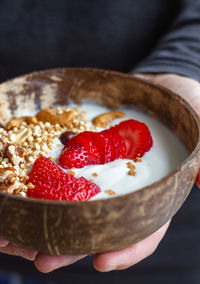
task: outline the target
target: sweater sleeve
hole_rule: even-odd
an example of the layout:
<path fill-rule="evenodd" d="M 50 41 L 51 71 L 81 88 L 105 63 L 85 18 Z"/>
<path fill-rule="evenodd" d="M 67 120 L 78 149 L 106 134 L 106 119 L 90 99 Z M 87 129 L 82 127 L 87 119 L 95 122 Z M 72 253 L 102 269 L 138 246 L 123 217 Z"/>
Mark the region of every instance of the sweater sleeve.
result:
<path fill-rule="evenodd" d="M 174 73 L 185 76 L 193 78 L 200 81 L 200 0 L 182 0 L 182 7 L 180 11 L 168 32 L 168 33 L 163 36 L 155 47 L 148 56 L 133 69 L 132 72 L 137 73 Z"/>

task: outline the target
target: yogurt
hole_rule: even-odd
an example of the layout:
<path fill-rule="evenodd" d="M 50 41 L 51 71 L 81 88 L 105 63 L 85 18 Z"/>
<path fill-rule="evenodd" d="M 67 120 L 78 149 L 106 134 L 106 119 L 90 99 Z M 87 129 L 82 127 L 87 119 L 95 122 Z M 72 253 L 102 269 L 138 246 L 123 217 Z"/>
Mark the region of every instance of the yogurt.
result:
<path fill-rule="evenodd" d="M 133 106 L 121 106 L 118 110 L 123 112 L 127 115 L 121 119 L 115 119 L 113 124 L 117 124 L 123 120 L 134 119 L 144 123 L 149 127 L 153 140 L 153 145 L 149 152 L 146 153 L 142 158 L 142 162 L 135 163 L 131 160 L 125 159 L 118 159 L 103 165 L 97 165 L 87 166 L 81 169 L 71 169 L 76 173 L 75 176 L 80 177 L 82 176 L 89 180 L 93 180 L 101 189 L 101 192 L 90 200 L 104 199 L 126 194 L 136 191 L 161 179 L 168 174 L 183 162 L 187 157 L 189 153 L 183 144 L 168 128 L 152 117 L 144 113 Z M 86 112 L 86 118 L 90 121 L 99 114 L 110 111 L 109 109 L 91 102 L 85 101 L 82 105 L 80 110 Z M 49 155 L 57 160 L 63 148 L 57 146 L 62 143 L 56 138 L 54 149 L 48 153 Z M 131 161 L 136 167 L 136 175 L 132 176 L 128 174 L 127 162 Z M 110 195 L 106 192 L 109 190 L 114 191 L 115 195 Z M 98 175 L 96 177 L 92 176 L 94 172 Z M 77 106 L 74 104 L 70 104 L 70 106 Z"/>

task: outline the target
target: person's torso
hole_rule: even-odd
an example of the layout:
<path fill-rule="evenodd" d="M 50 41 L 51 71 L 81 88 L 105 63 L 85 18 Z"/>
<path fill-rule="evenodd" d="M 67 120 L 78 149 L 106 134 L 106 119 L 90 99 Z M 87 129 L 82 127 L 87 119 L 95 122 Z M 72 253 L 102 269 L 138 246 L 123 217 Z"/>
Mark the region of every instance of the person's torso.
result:
<path fill-rule="evenodd" d="M 179 8 L 179 1 L 170 0 L 166 1 L 160 0 L 109 0 L 95 1 L 91 0 L 77 1 L 66 0 L 64 1 L 13 0 L 11 1 L 1 1 L 0 6 L 0 77 L 1 81 L 16 75 L 45 68 L 74 66 L 85 67 L 92 67 L 112 69 L 124 72 L 130 71 L 132 67 L 148 54 L 162 35 L 166 32 L 174 18 Z"/>

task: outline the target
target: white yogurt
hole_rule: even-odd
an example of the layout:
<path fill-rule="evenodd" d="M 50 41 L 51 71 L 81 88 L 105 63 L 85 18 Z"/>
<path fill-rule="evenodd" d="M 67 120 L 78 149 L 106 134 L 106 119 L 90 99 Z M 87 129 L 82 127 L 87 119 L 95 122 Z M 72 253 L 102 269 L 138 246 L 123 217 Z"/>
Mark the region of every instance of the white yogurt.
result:
<path fill-rule="evenodd" d="M 149 128 L 153 139 L 153 146 L 142 158 L 142 162 L 134 163 L 136 167 L 136 175 L 132 176 L 128 175 L 127 162 L 133 160 L 123 159 L 125 160 L 120 159 L 103 165 L 87 166 L 81 169 L 73 169 L 76 173 L 75 177 L 80 177 L 82 176 L 89 180 L 91 179 L 101 188 L 101 193 L 92 198 L 92 200 L 107 198 L 112 198 L 108 194 L 103 191 L 110 189 L 116 192 L 114 196 L 126 194 L 136 191 L 159 180 L 168 174 L 185 160 L 189 154 L 187 150 L 180 140 L 166 127 L 158 121 L 150 116 L 131 106 L 125 107 L 120 107 L 119 111 L 125 112 L 126 116 L 122 119 L 117 119 L 114 121 L 116 125 L 123 120 L 134 119 L 145 123 Z M 86 119 L 91 120 L 96 116 L 110 110 L 100 105 L 97 105 L 91 102 L 84 102 L 80 110 L 86 111 Z M 50 157 L 58 158 L 63 148 L 56 146 L 54 150 L 49 153 Z M 91 176 L 95 171 L 99 175 L 96 177 Z M 59 139 L 55 141 L 55 145 L 60 143 Z M 76 105 L 70 104 L 71 107 Z"/>

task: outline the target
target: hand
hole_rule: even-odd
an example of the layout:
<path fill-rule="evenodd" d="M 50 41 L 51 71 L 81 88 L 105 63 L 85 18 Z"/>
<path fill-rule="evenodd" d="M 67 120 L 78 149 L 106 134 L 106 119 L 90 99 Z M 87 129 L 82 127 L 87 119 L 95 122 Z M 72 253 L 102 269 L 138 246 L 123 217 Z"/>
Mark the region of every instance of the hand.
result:
<path fill-rule="evenodd" d="M 149 74 L 137 74 L 134 76 L 141 78 L 146 79 L 154 83 L 164 86 L 178 94 L 182 97 L 191 105 L 198 115 L 200 115 L 200 83 L 197 81 L 193 79 L 186 77 L 178 75 L 172 74 L 155 74 L 157 75 Z M 198 187 L 200 188 L 200 171 L 199 171 L 196 182 L 197 182 Z"/>
<path fill-rule="evenodd" d="M 142 241 L 127 248 L 116 251 L 99 254 L 94 257 L 93 264 L 98 271 L 105 272 L 113 270 L 120 270 L 125 269 L 139 262 L 153 253 L 162 239 L 169 225 L 170 221 L 162 227 L 157 231 Z M 55 256 L 47 254 L 40 253 L 14 245 L 5 240 L 0 239 L 0 252 L 23 257 L 23 258 L 34 261 L 36 268 L 41 272 L 45 273 L 50 272 L 58 268 L 69 265 L 79 260 L 86 256 Z"/>
<path fill-rule="evenodd" d="M 162 239 L 169 225 L 170 221 L 157 231 L 142 241 L 127 248 L 116 251 L 99 254 L 94 257 L 93 264 L 98 271 L 108 271 L 125 269 L 137 263 L 152 254 L 155 250 Z M 35 265 L 39 271 L 46 273 L 54 270 L 60 267 L 66 266 L 71 264 L 84 257 L 85 256 L 54 256 L 40 253 L 26 249 L 18 247 L 5 241 L 0 239 L 0 252 L 17 255 L 21 256 L 30 260 L 34 260 Z M 164 86 L 179 94 L 189 102 L 200 115 L 200 104 L 199 100 L 200 86 L 198 82 L 192 79 L 181 76 L 171 74 L 159 75 L 150 75 L 139 74 L 135 75 Z M 200 176 L 199 174 L 197 181 L 200 185 Z"/>

